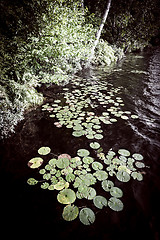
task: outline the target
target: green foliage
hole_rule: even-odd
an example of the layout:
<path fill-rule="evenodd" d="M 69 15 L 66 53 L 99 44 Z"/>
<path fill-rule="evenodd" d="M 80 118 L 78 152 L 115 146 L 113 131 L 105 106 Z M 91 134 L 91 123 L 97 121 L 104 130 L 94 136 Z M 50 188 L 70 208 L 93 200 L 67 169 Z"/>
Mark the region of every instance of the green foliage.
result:
<path fill-rule="evenodd" d="M 18 1 L 14 7 L 12 2 L 7 0 L 9 5 L 7 11 L 4 1 L 2 3 L 2 9 L 6 10 L 6 15 L 2 14 L 4 18 L 3 20 L 7 25 L 5 29 L 2 27 L 0 34 L 0 43 L 1 47 L 0 62 L 1 79 L 0 82 L 1 86 L 0 93 L 2 97 L 1 108 L 1 115 L 0 122 L 2 135 L 7 135 L 8 131 L 12 131 L 19 120 L 21 120 L 25 109 L 32 105 L 40 104 L 43 99 L 41 94 L 37 93 L 35 88 L 42 83 L 52 83 L 63 84 L 68 82 L 72 74 L 82 69 L 88 59 L 95 37 L 96 29 L 87 17 L 88 13 L 86 9 L 81 9 L 79 1 L 69 2 L 71 1 L 41 1 L 27 3 L 28 13 L 26 9 L 25 1 Z M 104 51 L 97 52 L 97 59 L 94 63 L 102 63 L 109 64 L 112 60 L 116 60 L 110 46 L 110 51 L 113 55 L 107 60 L 102 60 Z M 83 132 L 75 131 L 74 135 L 83 135 Z M 13 23 L 10 22 L 9 16 L 12 16 Z M 23 14 L 17 15 L 18 12 Z"/>

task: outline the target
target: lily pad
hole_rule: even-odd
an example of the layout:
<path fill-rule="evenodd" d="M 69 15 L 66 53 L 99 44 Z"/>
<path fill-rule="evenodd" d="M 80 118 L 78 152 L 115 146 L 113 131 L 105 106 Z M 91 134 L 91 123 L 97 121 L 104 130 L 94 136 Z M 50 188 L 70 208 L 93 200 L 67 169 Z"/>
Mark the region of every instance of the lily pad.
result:
<path fill-rule="evenodd" d="M 45 174 L 46 170 L 44 169 L 40 169 L 39 173 L 41 174 Z"/>
<path fill-rule="evenodd" d="M 81 157 L 85 157 L 89 155 L 90 153 L 88 150 L 84 149 L 80 149 L 77 151 L 77 155 Z"/>
<path fill-rule="evenodd" d="M 48 147 L 42 147 L 38 149 L 38 153 L 41 155 L 46 155 L 50 153 L 51 149 Z"/>
<path fill-rule="evenodd" d="M 59 158 L 56 163 L 57 167 L 61 169 L 63 169 L 69 166 L 69 159 L 67 158 Z"/>
<path fill-rule="evenodd" d="M 102 140 L 103 136 L 102 134 L 95 134 L 94 138 L 95 136 L 95 138 L 100 140 L 101 138 Z"/>
<path fill-rule="evenodd" d="M 87 157 L 83 157 L 83 159 L 82 159 L 85 164 L 89 164 L 93 162 L 94 160 L 92 157 L 88 156 Z"/>
<path fill-rule="evenodd" d="M 49 185 L 48 190 L 54 190 L 54 184 L 50 184 L 52 185 Z"/>
<path fill-rule="evenodd" d="M 96 149 L 100 148 L 100 144 L 97 142 L 93 142 L 89 144 L 91 145 L 90 146 L 92 149 Z"/>
<path fill-rule="evenodd" d="M 54 166 L 56 165 L 57 159 L 54 158 L 49 160 L 49 165 Z"/>
<path fill-rule="evenodd" d="M 128 150 L 124 149 L 119 149 L 118 152 L 119 154 L 127 157 L 130 156 L 130 152 Z"/>
<path fill-rule="evenodd" d="M 43 175 L 43 179 L 48 180 L 51 178 L 51 174 L 50 173 L 46 173 Z"/>
<path fill-rule="evenodd" d="M 40 187 L 43 189 L 47 189 L 49 187 L 49 183 L 47 182 L 43 182 L 45 183 L 42 183 Z"/>
<path fill-rule="evenodd" d="M 145 166 L 145 164 L 141 162 L 137 162 L 135 163 L 136 167 L 140 168 L 144 168 Z"/>
<path fill-rule="evenodd" d="M 70 174 L 66 175 L 66 178 L 67 182 L 71 182 L 74 181 L 75 177 L 76 176 L 72 173 L 68 173 Z"/>
<path fill-rule="evenodd" d="M 94 223 L 95 219 L 95 215 L 93 211 L 89 208 L 85 208 L 81 209 L 81 210 L 79 214 L 79 218 L 81 222 L 85 225 L 92 225 L 90 224 Z"/>
<path fill-rule="evenodd" d="M 133 115 L 135 114 L 131 115 L 131 118 L 134 119 L 138 119 L 139 118 L 138 115 Z"/>
<path fill-rule="evenodd" d="M 42 165 L 43 161 L 43 159 L 39 157 L 34 157 L 36 158 L 32 158 L 28 163 L 28 166 L 33 169 L 36 168 L 40 167 Z"/>
<path fill-rule="evenodd" d="M 95 170 L 102 170 L 103 169 L 103 165 L 99 162 L 96 161 L 92 163 L 92 168 Z"/>
<path fill-rule="evenodd" d="M 29 178 L 27 181 L 28 184 L 30 185 L 34 185 L 38 183 L 38 181 L 37 180 L 33 178 Z"/>
<path fill-rule="evenodd" d="M 105 206 L 107 206 L 107 199 L 105 197 L 101 196 L 96 196 L 93 200 L 94 205 L 98 208 L 101 209 Z"/>
<path fill-rule="evenodd" d="M 75 137 L 80 137 L 84 135 L 85 131 L 81 130 L 82 131 L 73 131 L 72 135 Z"/>
<path fill-rule="evenodd" d="M 116 176 L 119 181 L 124 182 L 128 182 L 130 180 L 130 176 L 126 171 L 120 170 L 122 171 L 118 171 Z"/>
<path fill-rule="evenodd" d="M 143 175 L 141 173 L 137 172 L 132 172 L 131 177 L 132 175 L 133 179 L 137 179 L 138 181 L 142 181 L 143 179 Z"/>
<path fill-rule="evenodd" d="M 69 206 L 64 207 L 62 215 L 63 219 L 67 221 L 72 221 L 78 217 L 79 212 L 79 208 L 77 206 L 71 205 L 67 205 Z"/>
<path fill-rule="evenodd" d="M 69 204 L 73 203 L 76 199 L 76 195 L 74 191 L 70 189 L 65 189 L 61 191 L 60 192 L 57 196 L 58 203 L 59 202 L 63 204 Z"/>
<path fill-rule="evenodd" d="M 111 197 L 108 202 L 108 206 L 113 210 L 115 211 L 119 211 L 123 210 L 124 205 L 123 204 L 121 200 L 114 197 Z"/>
<path fill-rule="evenodd" d="M 108 180 L 104 180 L 103 182 L 102 180 L 102 187 L 105 191 L 109 192 L 111 189 L 112 187 L 113 189 L 114 183 L 112 181 Z"/>
<path fill-rule="evenodd" d="M 84 193 L 84 197 L 89 200 L 92 200 L 96 195 L 96 190 L 94 188 L 90 187 L 88 187 L 88 191 Z"/>
<path fill-rule="evenodd" d="M 57 184 L 54 185 L 54 189 L 59 190 L 63 190 L 61 189 L 65 188 L 66 184 L 66 181 L 64 180 L 59 181 Z"/>
<path fill-rule="evenodd" d="M 140 160 L 138 161 L 143 160 L 143 156 L 140 154 L 136 153 L 131 156 L 136 160 Z"/>
<path fill-rule="evenodd" d="M 112 187 L 110 191 L 110 194 L 114 197 L 119 198 L 123 196 L 123 193 L 121 189 L 117 187 Z"/>
<path fill-rule="evenodd" d="M 99 170 L 97 171 L 92 175 L 96 176 L 99 181 L 102 181 L 108 178 L 108 176 L 107 172 L 106 172 L 102 170 Z"/>

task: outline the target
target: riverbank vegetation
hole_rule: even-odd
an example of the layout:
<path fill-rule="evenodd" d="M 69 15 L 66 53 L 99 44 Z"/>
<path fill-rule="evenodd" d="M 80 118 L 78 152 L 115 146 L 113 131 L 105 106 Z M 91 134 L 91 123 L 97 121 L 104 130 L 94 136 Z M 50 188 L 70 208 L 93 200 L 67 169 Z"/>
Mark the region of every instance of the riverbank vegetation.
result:
<path fill-rule="evenodd" d="M 67 84 L 72 75 L 84 68 L 91 54 L 91 52 L 106 6 L 106 1 L 97 1 L 95 5 L 90 1 L 84 1 L 60 0 L 52 1 L 48 0 L 34 1 L 18 0 L 14 1 L 8 0 L 2 0 L 0 4 L 1 10 L 1 14 L 0 43 L 1 47 L 0 58 L 0 69 L 1 73 L 0 86 L 0 118 L 1 134 L 4 138 L 8 133 L 13 131 L 15 126 L 19 120 L 23 119 L 23 113 L 28 107 L 43 103 L 43 95 L 37 91 L 38 87 L 43 83 L 48 84 Z M 124 52 L 143 48 L 149 44 L 153 37 L 158 36 L 160 19 L 158 13 L 160 7 L 157 0 L 152 1 L 148 0 L 142 1 L 123 1 L 119 0 L 118 6 L 116 1 L 112 1 L 108 17 L 103 29 L 102 36 L 96 48 L 91 64 L 96 65 L 109 65 L 115 63 L 122 57 Z"/>

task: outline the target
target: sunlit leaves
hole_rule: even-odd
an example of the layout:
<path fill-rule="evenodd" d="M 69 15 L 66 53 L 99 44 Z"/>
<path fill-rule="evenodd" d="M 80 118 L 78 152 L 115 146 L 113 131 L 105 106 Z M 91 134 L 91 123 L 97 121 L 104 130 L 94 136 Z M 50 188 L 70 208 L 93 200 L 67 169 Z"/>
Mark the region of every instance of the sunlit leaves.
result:
<path fill-rule="evenodd" d="M 66 205 L 68 206 L 64 207 L 62 215 L 63 219 L 67 221 L 72 221 L 78 217 L 79 212 L 79 208 L 77 206 L 71 205 Z"/>
<path fill-rule="evenodd" d="M 63 204 L 70 204 L 74 202 L 76 198 L 75 192 L 73 190 L 69 189 L 65 189 L 61 191 L 60 191 L 58 195 L 57 196 L 58 203 L 59 202 Z"/>
<path fill-rule="evenodd" d="M 29 160 L 28 165 L 29 167 L 35 169 L 33 168 L 37 168 L 41 166 L 43 162 L 43 159 L 39 157 L 34 157 L 36 158 L 31 158 L 33 159 Z"/>
<path fill-rule="evenodd" d="M 51 149 L 48 147 L 40 147 L 42 148 L 38 149 L 38 153 L 41 155 L 46 155 L 50 153 Z"/>

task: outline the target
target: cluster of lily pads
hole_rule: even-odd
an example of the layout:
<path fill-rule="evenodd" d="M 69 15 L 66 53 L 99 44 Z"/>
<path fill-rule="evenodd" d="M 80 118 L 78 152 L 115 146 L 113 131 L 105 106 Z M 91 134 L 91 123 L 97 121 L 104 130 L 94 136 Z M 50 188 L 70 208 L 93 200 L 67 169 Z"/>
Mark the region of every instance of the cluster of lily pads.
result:
<path fill-rule="evenodd" d="M 119 181 L 128 182 L 131 177 L 140 181 L 143 179 L 142 175 L 138 169 L 141 169 L 145 167 L 144 163 L 142 162 L 143 158 L 142 154 L 135 153 L 131 155 L 129 151 L 125 149 L 119 149 L 117 154 L 111 149 L 106 155 L 102 152 L 99 154 L 97 150 L 97 158 L 95 159 L 90 155 L 90 151 L 86 149 L 78 149 L 77 156 L 72 158 L 69 154 L 61 154 L 55 158 L 50 158 L 51 149 L 48 147 L 41 147 L 38 151 L 40 156 L 32 158 L 28 163 L 28 166 L 33 169 L 38 168 L 39 174 L 42 175 L 42 180 L 37 180 L 34 178 L 29 178 L 26 182 L 30 185 L 40 184 L 41 189 L 55 190 L 59 191 L 57 195 L 57 199 L 59 203 L 66 205 L 63 210 L 62 215 L 63 219 L 67 221 L 71 221 L 75 219 L 79 216 L 80 221 L 85 225 L 89 225 L 95 221 L 95 215 L 94 211 L 86 206 L 81 208 L 73 204 L 78 199 L 86 199 L 92 201 L 96 208 L 101 209 L 108 206 L 115 211 L 121 211 L 124 206 L 120 198 L 123 196 L 123 191 L 114 185 L 114 182 L 107 178 L 116 176 Z M 97 182 L 99 182 L 103 191 L 104 191 L 103 195 L 99 195 L 94 187 Z M 48 155 L 47 163 L 44 164 L 43 155 Z M 106 198 L 110 195 L 109 199 Z M 96 148 L 101 146 L 97 146 Z M 39 167 L 43 166 L 43 168 Z"/>
<path fill-rule="evenodd" d="M 123 110 L 124 104 L 123 99 L 120 97 L 121 87 L 114 88 L 112 84 L 102 81 L 88 80 L 77 78 L 71 82 L 71 86 L 63 88 L 63 92 L 58 99 L 56 99 L 51 103 L 42 104 L 42 111 L 49 113 L 49 117 L 53 119 L 54 125 L 58 128 L 65 127 L 72 130 L 73 137 L 80 137 L 85 136 L 91 153 L 88 149 L 78 149 L 75 157 L 72 157 L 68 154 L 61 154 L 52 159 L 50 156 L 51 149 L 48 147 L 41 147 L 38 151 L 39 156 L 33 158 L 28 162 L 28 166 L 33 169 L 38 168 L 39 173 L 43 179 L 39 180 L 30 177 L 26 182 L 30 185 L 40 184 L 40 188 L 50 190 L 59 191 L 57 195 L 57 200 L 62 204 L 66 205 L 63 210 L 62 215 L 63 219 L 70 222 L 78 217 L 83 224 L 89 225 L 95 221 L 95 215 L 94 211 L 86 206 L 82 208 L 75 205 L 80 199 L 84 199 L 92 201 L 92 205 L 96 208 L 102 209 L 107 206 L 114 211 L 121 211 L 124 206 L 121 199 L 123 192 L 120 188 L 115 186 L 113 179 L 116 177 L 118 181 L 124 182 L 128 182 L 131 178 L 140 181 L 142 180 L 144 171 L 142 171 L 145 166 L 142 155 L 138 153 L 131 154 L 127 149 L 119 149 L 117 153 L 110 149 L 106 155 L 100 144 L 100 140 L 104 138 L 103 129 L 109 125 L 117 122 L 119 118 L 125 120 L 138 118 L 137 114 L 133 114 L 129 111 Z M 95 184 L 100 184 L 103 194 L 101 195 L 96 191 Z M 44 164 L 43 155 L 46 155 L 50 158 Z M 90 155 L 94 151 L 94 158 Z"/>
<path fill-rule="evenodd" d="M 54 123 L 56 127 L 66 126 L 66 128 L 72 128 L 73 130 L 72 136 L 77 137 L 86 136 L 86 138 L 91 139 L 102 139 L 103 137 L 101 123 L 107 124 L 112 124 L 116 122 L 119 117 L 124 120 L 128 120 L 129 118 L 136 119 L 139 117 L 137 115 L 133 114 L 129 111 L 122 111 L 121 107 L 125 106 L 124 105 L 122 98 L 119 96 L 121 88 L 113 88 L 111 84 L 103 83 L 104 82 L 92 84 L 86 86 L 88 82 L 79 84 L 79 89 L 75 88 L 71 90 L 68 88 L 64 88 L 64 98 L 54 100 L 53 104 L 47 103 L 42 106 L 42 111 L 47 111 L 50 113 L 50 117 L 55 119 Z"/>

